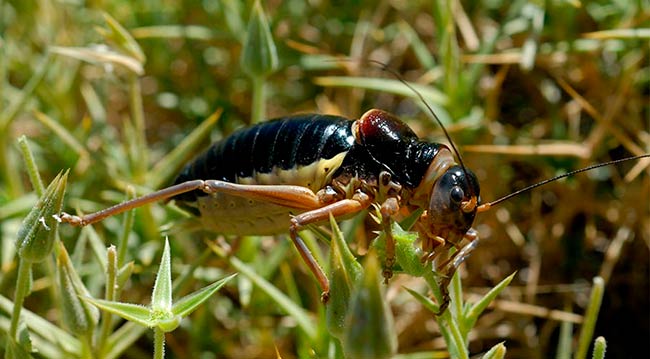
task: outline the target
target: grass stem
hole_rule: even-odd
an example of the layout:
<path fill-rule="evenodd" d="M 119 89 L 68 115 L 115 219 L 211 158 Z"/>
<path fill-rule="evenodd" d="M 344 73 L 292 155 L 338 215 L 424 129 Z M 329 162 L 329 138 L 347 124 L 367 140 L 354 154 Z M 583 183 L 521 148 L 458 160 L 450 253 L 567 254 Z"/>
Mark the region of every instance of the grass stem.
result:
<path fill-rule="evenodd" d="M 154 327 L 154 354 L 153 358 L 156 359 L 163 359 L 164 357 L 164 348 L 165 334 L 161 329 L 156 327 L 155 329 Z"/>
<path fill-rule="evenodd" d="M 252 76 L 253 92 L 252 112 L 251 117 L 251 124 L 259 123 L 264 121 L 265 117 L 265 105 L 266 89 L 265 78 L 261 76 Z"/>
<path fill-rule="evenodd" d="M 19 262 L 14 301 L 14 305 L 12 313 L 11 324 L 9 334 L 11 338 L 17 339 L 17 334 L 20 316 L 25 297 L 27 296 L 31 285 L 31 271 L 32 263 L 20 259 Z"/>

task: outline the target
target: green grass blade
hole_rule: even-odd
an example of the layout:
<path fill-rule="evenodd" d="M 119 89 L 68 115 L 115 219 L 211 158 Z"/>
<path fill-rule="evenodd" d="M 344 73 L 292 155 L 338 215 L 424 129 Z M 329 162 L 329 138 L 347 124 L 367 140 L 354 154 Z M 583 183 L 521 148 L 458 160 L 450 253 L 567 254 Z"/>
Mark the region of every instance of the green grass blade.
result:
<path fill-rule="evenodd" d="M 494 346 L 486 353 L 482 356 L 482 359 L 501 359 L 505 358 L 506 350 L 506 348 L 503 342 L 501 342 Z"/>
<path fill-rule="evenodd" d="M 130 56 L 124 55 L 106 48 L 67 47 L 54 46 L 50 48 L 50 52 L 93 64 L 110 64 L 117 65 L 126 69 L 137 75 L 144 75 L 144 69 L 142 63 Z"/>
<path fill-rule="evenodd" d="M 570 359 L 572 351 L 573 331 L 573 323 L 566 321 L 561 322 L 556 359 Z"/>
<path fill-rule="evenodd" d="M 180 299 L 173 305 L 172 312 L 176 315 L 183 317 L 189 315 L 193 311 L 198 308 L 198 306 L 219 290 L 233 278 L 238 274 L 236 273 L 229 276 L 202 288 Z"/>
<path fill-rule="evenodd" d="M 139 45 L 128 31 L 116 20 L 107 13 L 102 13 L 110 31 L 106 31 L 105 29 L 99 29 L 105 39 L 110 41 L 121 50 L 130 55 L 142 64 L 144 64 L 146 60 L 145 54 Z"/>
<path fill-rule="evenodd" d="M 347 76 L 324 76 L 314 78 L 314 83 L 321 86 L 330 87 L 341 87 L 360 88 L 394 94 L 414 99 L 420 101 L 414 93 L 405 86 L 399 80 L 382 78 L 357 77 Z M 433 104 L 446 105 L 448 101 L 447 96 L 432 86 L 425 85 L 409 82 L 412 87 L 422 94 L 425 99 Z"/>
<path fill-rule="evenodd" d="M 66 352 L 73 353 L 79 353 L 81 348 L 78 340 L 73 336 L 69 334 L 55 325 L 32 312 L 26 309 L 22 309 L 21 315 L 29 329 L 49 343 L 57 345 Z M 0 294 L 0 309 L 6 313 L 11 313 L 13 306 L 13 302 Z M 7 324 L 7 328 L 2 328 L 6 333 L 9 327 Z"/>
<path fill-rule="evenodd" d="M 428 297 L 423 295 L 418 292 L 406 287 L 404 288 L 419 302 L 427 309 L 433 313 L 437 313 L 439 310 L 439 305 L 432 300 Z"/>
<path fill-rule="evenodd" d="M 2 204 L 0 207 L 0 220 L 6 220 L 9 218 L 17 216 L 23 214 L 31 209 L 38 198 L 35 193 L 32 192 Z"/>
<path fill-rule="evenodd" d="M 471 327 L 465 327 L 466 322 L 462 320 L 463 316 L 463 304 L 464 306 L 463 297 L 462 284 L 460 276 L 460 271 L 456 270 L 452 278 L 450 285 L 450 297 L 451 301 L 448 310 L 453 311 L 452 317 L 459 319 L 459 328 L 466 341 Z"/>
<path fill-rule="evenodd" d="M 348 309 L 341 339 L 343 351 L 349 358 L 392 358 L 397 349 L 397 333 L 395 329 L 393 315 L 383 293 L 382 287 L 380 283 L 381 266 L 375 252 L 373 251 L 366 256 L 362 274 L 357 284 L 352 290 Z"/>
<path fill-rule="evenodd" d="M 102 310 L 119 316 L 127 320 L 146 327 L 152 327 L 157 324 L 152 315 L 152 310 L 144 306 L 136 304 L 117 302 L 98 299 L 87 297 L 82 297 L 82 299 Z"/>
<path fill-rule="evenodd" d="M 332 228 L 332 239 L 330 249 L 330 271 L 329 275 L 330 283 L 330 299 L 326 307 L 326 319 L 329 332 L 338 337 L 341 338 L 347 326 L 346 321 L 346 316 L 349 310 L 351 296 L 358 286 L 358 282 L 363 273 L 363 269 L 350 250 L 342 235 L 341 231 L 334 218 L 330 215 L 330 224 Z"/>
<path fill-rule="evenodd" d="M 48 128 L 67 145 L 71 149 L 80 156 L 80 162 L 88 161 L 90 154 L 80 142 L 64 127 L 61 124 L 45 114 L 39 111 L 34 111 L 34 115 L 37 120 L 47 128 Z"/>
<path fill-rule="evenodd" d="M 598 336 L 594 342 L 594 349 L 592 357 L 594 359 L 604 359 L 607 347 L 607 344 L 605 338 L 601 336 Z"/>
<path fill-rule="evenodd" d="M 145 333 L 148 329 L 147 327 L 131 322 L 127 322 L 112 334 L 107 342 L 107 347 L 109 350 L 106 354 L 105 359 L 114 359 L 122 357 L 122 354 Z"/>
<path fill-rule="evenodd" d="M 248 265 L 237 258 L 232 256 L 227 258 L 231 266 L 237 270 L 242 275 L 248 278 L 261 290 L 268 295 L 274 301 L 289 315 L 294 318 L 299 326 L 313 343 L 317 337 L 317 330 L 313 320 L 308 313 L 304 309 L 292 302 L 290 298 L 276 287 L 255 272 L 253 268 Z M 211 243 L 208 245 L 218 254 L 223 254 L 222 250 Z"/>
<path fill-rule="evenodd" d="M 218 32 L 208 27 L 195 25 L 155 25 L 151 26 L 144 26 L 131 29 L 130 31 L 133 37 L 139 39 L 143 39 L 158 38 L 167 39 L 182 38 L 186 39 L 207 41 L 224 38 L 228 35 L 224 33 Z"/>
<path fill-rule="evenodd" d="M 472 328 L 480 315 L 495 298 L 502 291 L 507 287 L 517 273 L 515 272 L 504 279 L 498 284 L 494 287 L 485 295 L 477 302 L 472 305 L 465 316 L 466 328 Z"/>
<path fill-rule="evenodd" d="M 170 249 L 167 237 L 165 240 L 163 252 L 159 268 L 156 277 L 152 294 L 151 308 L 155 311 L 169 311 L 172 307 L 172 289 L 171 268 Z"/>
<path fill-rule="evenodd" d="M 23 134 L 18 140 L 19 145 L 27 170 L 30 180 L 38 196 L 41 198 L 45 191 L 45 187 L 41 178 L 32 152 L 29 147 L 27 139 Z"/>
<path fill-rule="evenodd" d="M 423 68 L 426 69 L 433 69 L 436 64 L 435 59 L 429 51 L 427 45 L 422 40 L 418 34 L 408 22 L 401 19 L 398 23 L 398 28 L 401 34 L 406 38 L 408 43 L 414 51 L 415 55 Z"/>
<path fill-rule="evenodd" d="M 107 115 L 106 109 L 99 95 L 96 90 L 91 83 L 85 81 L 80 84 L 80 92 L 84 100 L 85 105 L 88 110 L 90 118 L 96 123 L 100 123 L 105 124 Z"/>
<path fill-rule="evenodd" d="M 107 251 L 103 241 L 98 234 L 95 229 L 91 226 L 86 226 L 81 230 L 86 232 L 89 242 L 91 249 L 94 255 L 95 261 L 99 264 L 104 274 L 106 272 L 107 266 L 105 259 L 107 258 Z"/>
<path fill-rule="evenodd" d="M 147 182 L 151 188 L 158 188 L 165 183 L 168 183 L 199 145 L 208 137 L 210 132 L 221 116 L 223 110 L 219 109 L 205 120 L 187 136 L 168 154 L 159 161 L 149 173 L 147 177 Z"/>
<path fill-rule="evenodd" d="M 605 284 L 603 279 L 597 276 L 593 280 L 592 290 L 588 307 L 585 315 L 585 319 L 580 332 L 577 349 L 574 358 L 577 359 L 585 359 L 587 355 L 588 350 L 591 343 L 602 300 L 604 293 L 604 288 Z"/>
<path fill-rule="evenodd" d="M 52 57 L 47 53 L 38 65 L 33 75 L 19 93 L 18 97 L 13 99 L 9 105 L 0 114 L 0 133 L 4 132 L 9 124 L 23 108 L 32 95 L 34 91 L 43 79 L 51 66 L 51 61 Z"/>

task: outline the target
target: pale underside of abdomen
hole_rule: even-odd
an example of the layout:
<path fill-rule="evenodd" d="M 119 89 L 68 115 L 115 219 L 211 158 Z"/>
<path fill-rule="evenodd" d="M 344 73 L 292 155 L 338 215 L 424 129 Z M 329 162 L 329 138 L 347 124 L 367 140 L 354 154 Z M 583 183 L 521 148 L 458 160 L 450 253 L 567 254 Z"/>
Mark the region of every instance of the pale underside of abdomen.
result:
<path fill-rule="evenodd" d="M 201 215 L 199 219 L 205 228 L 218 233 L 241 235 L 270 235 L 288 232 L 291 216 L 301 213 L 303 211 L 274 204 L 221 193 L 200 197 L 197 204 Z"/>
<path fill-rule="evenodd" d="M 284 233 L 288 232 L 291 216 L 304 212 L 304 210 L 282 206 L 266 202 L 248 199 L 243 192 L 241 197 L 222 193 L 216 193 L 210 195 L 198 196 L 194 202 L 185 202 L 185 206 L 197 208 L 200 214 L 200 222 L 206 229 L 224 234 L 247 235 L 266 235 Z M 238 178 L 236 183 L 250 185 L 283 185 L 304 187 L 316 192 L 330 182 L 333 174 L 341 164 L 346 154 L 344 151 L 330 159 L 322 159 L 306 166 L 295 167 L 291 169 L 284 170 L 274 167 L 270 173 L 255 173 L 252 177 Z"/>

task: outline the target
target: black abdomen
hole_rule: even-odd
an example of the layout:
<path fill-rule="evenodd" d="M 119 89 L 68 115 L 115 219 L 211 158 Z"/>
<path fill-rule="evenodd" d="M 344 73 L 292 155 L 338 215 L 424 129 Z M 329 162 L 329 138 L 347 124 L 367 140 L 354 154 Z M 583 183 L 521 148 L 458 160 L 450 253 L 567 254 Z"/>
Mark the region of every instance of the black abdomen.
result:
<path fill-rule="evenodd" d="M 340 116 L 308 114 L 278 119 L 256 125 L 236 132 L 222 141 L 214 143 L 208 150 L 186 166 L 176 179 L 175 184 L 196 179 L 213 179 L 237 183 L 239 178 L 251 177 L 256 173 L 269 173 L 275 168 L 286 170 L 299 166 L 309 165 L 321 159 L 329 159 L 343 152 L 348 151 L 354 142 L 351 130 L 352 121 Z M 202 194 L 199 190 L 175 197 L 177 199 L 190 201 Z"/>

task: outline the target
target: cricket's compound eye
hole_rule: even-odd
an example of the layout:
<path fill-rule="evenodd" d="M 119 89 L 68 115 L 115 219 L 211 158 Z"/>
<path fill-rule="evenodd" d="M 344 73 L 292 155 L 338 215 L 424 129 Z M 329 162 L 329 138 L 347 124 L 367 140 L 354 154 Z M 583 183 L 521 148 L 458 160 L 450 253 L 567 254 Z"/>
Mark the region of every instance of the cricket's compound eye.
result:
<path fill-rule="evenodd" d="M 428 211 L 433 231 L 437 228 L 446 228 L 451 229 L 459 234 L 465 234 L 472 224 L 476 213 L 480 189 L 476 177 L 474 173 L 459 166 L 452 166 L 433 184 Z"/>
<path fill-rule="evenodd" d="M 449 195 L 452 202 L 458 204 L 462 202 L 464 198 L 464 192 L 460 186 L 453 186 Z"/>

